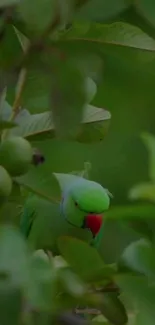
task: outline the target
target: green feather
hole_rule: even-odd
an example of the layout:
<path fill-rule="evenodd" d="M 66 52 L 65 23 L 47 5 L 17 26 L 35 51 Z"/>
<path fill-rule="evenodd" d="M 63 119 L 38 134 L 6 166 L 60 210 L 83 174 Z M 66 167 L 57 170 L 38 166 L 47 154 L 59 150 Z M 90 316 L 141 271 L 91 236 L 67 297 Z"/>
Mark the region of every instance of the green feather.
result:
<path fill-rule="evenodd" d="M 78 182 L 74 187 L 72 191 L 72 197 L 78 204 L 81 209 L 88 212 L 94 212 L 99 214 L 103 212 L 109 208 L 110 200 L 106 190 L 99 184 L 95 183 L 96 182 L 90 181 L 84 182 L 84 183 L 81 187 L 81 183 L 83 180 Z"/>

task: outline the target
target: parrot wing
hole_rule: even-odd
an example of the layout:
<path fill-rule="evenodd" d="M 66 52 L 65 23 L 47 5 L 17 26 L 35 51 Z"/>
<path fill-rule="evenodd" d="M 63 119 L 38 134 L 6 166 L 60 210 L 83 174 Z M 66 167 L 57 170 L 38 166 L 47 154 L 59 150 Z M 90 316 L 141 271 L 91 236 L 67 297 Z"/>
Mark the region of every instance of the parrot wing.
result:
<path fill-rule="evenodd" d="M 53 203 L 37 196 L 29 197 L 25 203 L 25 204 L 21 218 L 21 223 L 20 225 L 22 233 L 27 237 L 29 242 L 33 249 L 46 249 L 51 250 L 53 254 L 58 254 L 57 243 L 57 239 L 61 236 L 66 236 L 66 235 L 79 238 L 90 242 L 92 236 L 90 232 L 86 230 L 70 225 L 65 219 L 61 212 L 59 203 Z"/>
<path fill-rule="evenodd" d="M 34 195 L 30 195 L 26 201 L 21 214 L 20 228 L 22 233 L 23 233 L 25 237 L 28 237 L 36 214 L 36 208 L 35 208 L 38 203 L 38 198 Z"/>

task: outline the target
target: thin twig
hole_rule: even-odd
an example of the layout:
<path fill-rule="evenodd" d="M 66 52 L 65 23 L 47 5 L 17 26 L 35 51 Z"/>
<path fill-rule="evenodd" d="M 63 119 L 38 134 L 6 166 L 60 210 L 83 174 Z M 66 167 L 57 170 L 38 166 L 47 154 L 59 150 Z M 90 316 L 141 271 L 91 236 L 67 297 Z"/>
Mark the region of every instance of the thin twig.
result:
<path fill-rule="evenodd" d="M 9 121 L 13 121 L 19 112 L 20 108 L 21 100 L 21 98 L 25 84 L 27 74 L 27 70 L 25 69 L 21 69 L 21 73 L 20 71 L 19 76 L 17 84 L 16 94 L 15 99 L 13 104 L 11 116 L 10 115 Z M 9 130 L 10 129 L 5 129 L 7 130 L 4 130 L 2 138 L 4 138 L 3 139 L 7 137 Z"/>
<path fill-rule="evenodd" d="M 86 308 L 82 309 L 76 308 L 75 310 L 76 314 L 83 314 L 96 315 L 100 315 L 101 313 L 99 310 L 90 308 Z"/>

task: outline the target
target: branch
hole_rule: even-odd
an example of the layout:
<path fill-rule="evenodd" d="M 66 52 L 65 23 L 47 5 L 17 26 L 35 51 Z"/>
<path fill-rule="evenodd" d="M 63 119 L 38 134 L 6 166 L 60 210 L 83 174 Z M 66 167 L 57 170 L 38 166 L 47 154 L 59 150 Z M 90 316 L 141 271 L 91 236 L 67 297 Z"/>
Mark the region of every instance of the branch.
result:
<path fill-rule="evenodd" d="M 84 308 L 82 309 L 76 308 L 75 311 L 76 314 L 80 314 L 95 315 L 100 315 L 101 313 L 99 310 L 91 308 Z"/>
<path fill-rule="evenodd" d="M 21 100 L 21 98 L 25 83 L 27 74 L 27 70 L 25 69 L 21 69 L 18 80 L 17 85 L 15 100 L 14 101 L 11 115 L 9 121 L 13 121 L 19 112 L 20 108 Z M 4 138 L 3 139 L 7 137 L 9 130 L 10 129 L 5 129 L 7 130 L 4 130 L 2 138 Z"/>

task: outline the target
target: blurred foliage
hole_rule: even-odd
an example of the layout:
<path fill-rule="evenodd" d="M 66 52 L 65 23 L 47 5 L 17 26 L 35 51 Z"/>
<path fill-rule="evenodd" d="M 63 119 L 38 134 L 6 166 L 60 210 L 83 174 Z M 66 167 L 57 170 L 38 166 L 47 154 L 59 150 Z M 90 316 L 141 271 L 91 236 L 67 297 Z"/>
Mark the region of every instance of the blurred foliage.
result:
<path fill-rule="evenodd" d="M 155 317 L 154 303 L 155 297 L 155 138 L 154 124 L 155 120 L 155 98 L 154 94 L 155 74 L 155 2 L 151 0 L 62 0 L 0 0 L 0 131 L 1 141 L 14 136 L 24 137 L 33 147 L 33 159 L 26 174 L 16 177 L 0 171 L 0 223 L 0 323 L 4 325 L 58 325 L 98 325 L 153 325 Z M 20 232 L 19 226 L 21 214 L 27 197 L 33 193 L 49 202 L 49 214 L 54 215 L 54 209 L 50 203 L 59 204 L 61 192 L 54 173 L 76 174 L 97 181 L 112 193 L 110 209 L 105 213 L 103 226 L 94 241 L 95 247 L 79 239 L 67 236 L 58 238 L 59 255 L 55 256 L 49 251 L 39 250 L 35 253 Z M 6 159 L 12 162 L 9 154 Z M 9 188 L 5 182 L 10 182 Z"/>

